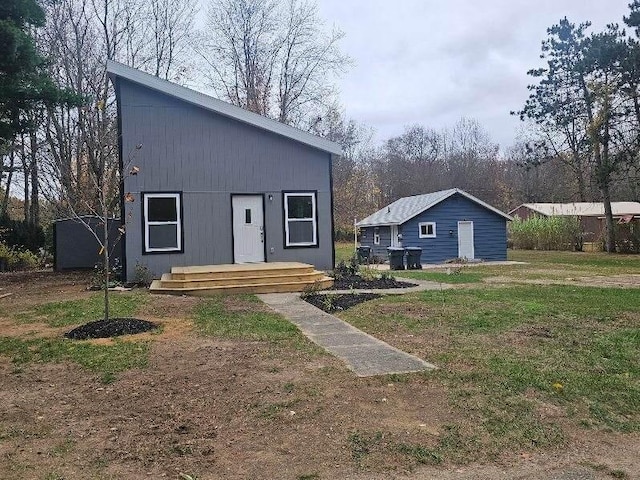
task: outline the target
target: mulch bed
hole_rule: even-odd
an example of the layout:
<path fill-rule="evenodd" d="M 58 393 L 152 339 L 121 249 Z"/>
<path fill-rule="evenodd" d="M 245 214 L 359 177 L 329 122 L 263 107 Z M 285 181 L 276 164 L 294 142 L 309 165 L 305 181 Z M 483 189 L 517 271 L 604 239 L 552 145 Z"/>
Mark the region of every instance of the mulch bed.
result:
<path fill-rule="evenodd" d="M 108 338 L 117 336 L 141 333 L 150 331 L 155 329 L 159 326 L 153 322 L 132 318 L 111 318 L 108 320 L 101 320 L 90 322 L 75 328 L 64 335 L 67 338 L 79 340 L 101 338 Z"/>
<path fill-rule="evenodd" d="M 367 293 L 360 294 L 322 294 L 308 295 L 303 298 L 304 300 L 327 313 L 332 313 L 345 310 L 361 303 L 381 297 L 381 294 Z"/>
<path fill-rule="evenodd" d="M 416 284 L 408 282 L 399 281 L 392 278 L 365 279 L 358 275 L 349 275 L 347 276 L 342 276 L 334 280 L 333 286 L 331 290 L 365 289 L 382 289 L 405 288 L 414 287 Z"/>

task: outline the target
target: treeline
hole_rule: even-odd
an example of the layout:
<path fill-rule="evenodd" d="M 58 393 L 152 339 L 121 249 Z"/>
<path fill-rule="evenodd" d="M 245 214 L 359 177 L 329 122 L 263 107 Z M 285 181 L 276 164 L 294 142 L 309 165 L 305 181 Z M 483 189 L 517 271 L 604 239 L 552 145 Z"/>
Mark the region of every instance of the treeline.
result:
<path fill-rule="evenodd" d="M 450 129 L 437 131 L 418 125 L 407 127 L 403 133 L 387 140 L 380 146 L 372 147 L 370 131 L 353 123 L 342 124 L 333 139 L 343 144 L 345 155 L 336 161 L 334 167 L 335 216 L 340 238 L 352 238 L 354 218 L 361 219 L 399 198 L 450 188 L 460 188 L 506 212 L 522 203 L 537 202 L 603 201 L 596 180 L 585 171 L 581 173 L 586 180 L 581 183 L 574 171 L 561 157 L 539 159 L 528 144 L 521 142 L 504 151 L 491 140 L 490 136 L 477 121 L 463 118 Z M 612 176 L 611 193 L 613 200 L 640 200 L 640 177 L 631 175 L 626 171 L 621 171 Z"/>
<path fill-rule="evenodd" d="M 435 130 L 426 125 L 407 126 L 403 133 L 374 146 L 370 127 L 351 121 L 345 114 L 334 82 L 353 62 L 339 47 L 344 32 L 326 26 L 313 0 L 209 0 L 205 23 L 199 26 L 196 21 L 198 3 L 194 0 L 61 0 L 39 4 L 34 0 L 4 0 L 8 7 L 0 10 L 0 26 L 9 37 L 19 32 L 23 55 L 0 54 L 0 219 L 16 214 L 16 197 L 21 198 L 19 219 L 34 227 L 56 217 L 101 212 L 96 200 L 104 196 L 113 215 L 119 212 L 117 191 L 121 180 L 118 170 L 115 95 L 106 74 L 106 59 L 112 59 L 183 85 L 204 85 L 218 97 L 239 106 L 341 143 L 345 154 L 334 162 L 335 226 L 345 234 L 351 233 L 354 217 L 360 219 L 399 197 L 457 186 L 506 211 L 526 201 L 640 200 L 638 148 L 640 137 L 640 49 L 637 39 L 640 22 L 640 2 L 633 1 L 627 21 L 630 33 L 613 24 L 603 32 L 589 33 L 589 24 L 573 25 L 566 19 L 550 28 L 541 52 L 548 65 L 530 72 L 534 81 L 529 100 L 517 114 L 525 121 L 525 136 L 516 145 L 501 149 L 477 121 L 463 118 L 445 130 Z M 33 88 L 37 77 L 45 87 Z"/>

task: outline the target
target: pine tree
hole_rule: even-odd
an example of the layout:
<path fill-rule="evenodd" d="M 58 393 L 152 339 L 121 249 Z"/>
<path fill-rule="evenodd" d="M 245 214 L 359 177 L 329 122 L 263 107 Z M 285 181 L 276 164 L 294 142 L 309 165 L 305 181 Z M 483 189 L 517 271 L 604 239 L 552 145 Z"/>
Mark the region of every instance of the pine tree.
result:
<path fill-rule="evenodd" d="M 27 113 L 37 106 L 44 104 L 77 103 L 79 99 L 65 90 L 58 89 L 48 75 L 46 69 L 46 61 L 37 51 L 32 33 L 34 29 L 43 26 L 45 22 L 45 13 L 35 0 L 1 0 L 0 5 L 0 145 L 10 141 L 19 133 L 29 130 L 30 126 Z"/>

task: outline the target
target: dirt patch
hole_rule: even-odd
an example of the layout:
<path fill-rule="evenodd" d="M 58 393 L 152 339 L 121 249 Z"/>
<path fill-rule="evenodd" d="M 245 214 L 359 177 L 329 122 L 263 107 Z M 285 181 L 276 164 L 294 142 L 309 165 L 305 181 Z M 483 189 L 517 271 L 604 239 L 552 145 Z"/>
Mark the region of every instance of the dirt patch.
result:
<path fill-rule="evenodd" d="M 11 374 L 11 366 L 0 361 L 0 423 L 4 440 L 0 446 L 0 472 L 22 471 L 21 478 L 42 478 L 43 473 L 55 472 L 66 478 L 109 476 L 134 479 L 143 471 L 147 478 L 176 478 L 179 472 L 191 474 L 201 479 L 228 478 L 278 478 L 293 479 L 318 472 L 322 478 L 339 478 L 359 471 L 349 438 L 354 433 L 383 431 L 395 442 L 432 442 L 441 425 L 452 420 L 445 395 L 425 380 L 414 384 L 398 384 L 382 379 L 357 379 L 331 356 L 312 357 L 289 351 L 275 351 L 267 344 L 256 342 L 221 342 L 190 336 L 177 341 L 156 343 L 148 369 L 124 373 L 113 385 L 99 385 L 92 375 L 72 365 L 34 365 L 17 374 Z M 379 452 L 366 459 L 367 470 L 405 469 L 406 459 L 391 452 L 392 456 Z"/>
<path fill-rule="evenodd" d="M 145 317 L 162 318 L 182 318 L 189 317 L 193 309 L 202 299 L 192 296 L 180 296 L 158 295 L 152 295 L 144 309 Z"/>
<path fill-rule="evenodd" d="M 3 440 L 0 444 L 0 470 L 10 478 L 40 479 L 55 473 L 64 478 L 177 478 L 179 473 L 191 474 L 202 480 L 219 479 L 270 478 L 295 479 L 316 473 L 318 478 L 384 479 L 405 477 L 411 471 L 411 478 L 519 478 L 526 479 L 549 478 L 549 472 L 563 472 L 580 467 L 592 476 L 584 478 L 611 478 L 583 465 L 604 465 L 625 471 L 631 479 L 640 473 L 636 460 L 640 452 L 640 436 L 594 432 L 577 434 L 573 448 L 542 453 L 523 451 L 506 452 L 495 464 L 421 466 L 398 450 L 398 445 L 434 445 L 445 431 L 443 426 L 457 420 L 445 394 L 432 379 L 417 376 L 406 382 L 395 382 L 385 378 L 357 379 L 329 356 L 311 358 L 291 352 L 275 352 L 267 345 L 255 342 L 220 342 L 188 335 L 181 340 L 156 343 L 148 369 L 124 373 L 113 385 L 100 385 L 91 374 L 73 365 L 56 364 L 35 365 L 15 374 L 11 365 L 0 360 L 0 427 Z"/>
<path fill-rule="evenodd" d="M 107 320 L 99 320 L 87 323 L 79 326 L 64 334 L 64 337 L 71 339 L 80 340 L 115 337 L 125 335 L 130 335 L 152 331 L 157 329 L 158 325 L 152 322 L 147 321 L 134 318 L 111 318 Z"/>
<path fill-rule="evenodd" d="M 378 294 L 368 293 L 364 293 L 360 294 L 325 294 L 305 295 L 303 298 L 304 300 L 327 313 L 332 313 L 346 310 L 361 303 L 382 297 Z"/>
<path fill-rule="evenodd" d="M 640 275 L 633 275 L 628 275 L 597 276 L 581 277 L 577 278 L 576 280 L 582 283 L 598 286 L 610 286 L 626 288 L 636 288 L 640 287 Z"/>
<path fill-rule="evenodd" d="M 592 276 L 584 276 L 576 277 L 565 272 L 563 278 L 523 278 L 504 276 L 496 276 L 484 278 L 483 282 L 490 284 L 522 284 L 545 285 L 565 285 L 588 286 L 604 287 L 623 288 L 640 288 L 640 275 L 632 275 Z"/>

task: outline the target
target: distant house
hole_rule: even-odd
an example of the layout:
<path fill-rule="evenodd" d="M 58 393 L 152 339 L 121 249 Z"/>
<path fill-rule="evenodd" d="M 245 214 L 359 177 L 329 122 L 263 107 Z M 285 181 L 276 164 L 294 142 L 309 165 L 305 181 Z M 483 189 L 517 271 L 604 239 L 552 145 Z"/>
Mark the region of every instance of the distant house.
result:
<path fill-rule="evenodd" d="M 533 216 L 548 217 L 558 216 L 571 217 L 578 217 L 582 226 L 583 238 L 585 242 L 593 242 L 600 239 L 605 227 L 604 203 L 600 202 L 573 202 L 571 203 L 528 203 L 522 204 L 510 211 L 509 215 L 516 216 L 524 220 L 528 219 Z M 640 219 L 640 202 L 611 202 L 614 219 L 621 223 L 628 223 L 634 220 Z"/>
<path fill-rule="evenodd" d="M 340 146 L 327 140 L 121 64 L 108 61 L 107 70 L 116 92 L 121 168 L 125 168 L 131 155 L 140 172 L 123 180 L 121 217 L 126 224 L 122 257 L 127 279 L 135 277 L 136 265 L 145 266 L 156 279 L 173 268 L 241 263 L 288 262 L 304 262 L 322 269 L 332 269 L 334 264 L 331 169 L 333 157 L 342 153 Z"/>
<path fill-rule="evenodd" d="M 512 218 L 496 208 L 457 188 L 432 193 L 402 198 L 376 212 L 357 223 L 361 233 L 360 245 L 372 247 L 373 254 L 379 257 L 386 258 L 388 247 L 422 247 L 421 263 L 439 263 L 451 258 L 460 258 L 497 261 L 507 259 L 507 234 L 506 222 Z"/>

